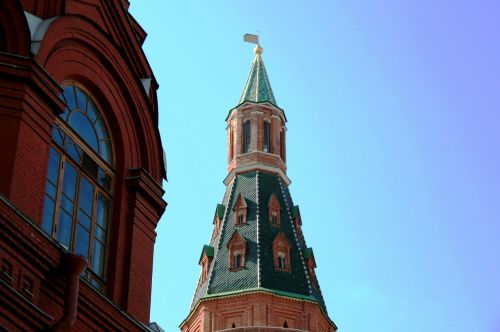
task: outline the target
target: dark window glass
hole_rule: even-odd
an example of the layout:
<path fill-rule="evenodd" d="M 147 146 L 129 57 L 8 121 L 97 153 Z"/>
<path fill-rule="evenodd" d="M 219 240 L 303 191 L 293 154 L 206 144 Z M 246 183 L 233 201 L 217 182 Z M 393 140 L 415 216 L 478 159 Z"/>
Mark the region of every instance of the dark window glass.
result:
<path fill-rule="evenodd" d="M 264 122 L 264 140 L 263 151 L 266 152 L 271 152 L 270 146 L 270 123 L 268 122 Z"/>
<path fill-rule="evenodd" d="M 52 233 L 53 220 L 54 216 L 55 208 L 55 201 L 46 195 L 45 197 L 44 206 L 44 210 L 42 220 L 42 229 L 49 234 Z"/>
<path fill-rule="evenodd" d="M 85 228 L 80 224 L 78 224 L 75 243 L 74 252 L 80 255 L 87 257 L 89 256 L 89 247 L 90 231 Z"/>
<path fill-rule="evenodd" d="M 235 268 L 240 268 L 242 265 L 242 259 L 241 254 L 237 253 L 236 255 L 235 253 Z"/>
<path fill-rule="evenodd" d="M 281 256 L 278 256 L 278 267 L 282 269 L 286 268 L 285 267 L 285 258 Z"/>
<path fill-rule="evenodd" d="M 94 125 L 90 121 L 86 115 L 81 112 L 76 111 L 72 112 L 69 118 L 69 122 L 70 126 L 74 129 L 87 144 L 91 146 L 94 151 L 99 152 L 99 148 L 98 139 Z"/>
<path fill-rule="evenodd" d="M 57 237 L 56 239 L 68 249 L 69 249 L 70 245 L 72 225 L 73 223 L 73 216 L 65 211 L 61 210 L 60 212 L 58 226 Z"/>
<path fill-rule="evenodd" d="M 244 140 L 243 145 L 244 143 L 243 149 L 243 153 L 246 153 L 250 151 L 251 135 L 251 126 L 250 121 L 246 121 L 244 125 Z"/>
<path fill-rule="evenodd" d="M 80 185 L 79 204 L 79 208 L 88 215 L 92 215 L 93 206 L 94 198 L 94 187 L 85 177 L 81 177 Z"/>

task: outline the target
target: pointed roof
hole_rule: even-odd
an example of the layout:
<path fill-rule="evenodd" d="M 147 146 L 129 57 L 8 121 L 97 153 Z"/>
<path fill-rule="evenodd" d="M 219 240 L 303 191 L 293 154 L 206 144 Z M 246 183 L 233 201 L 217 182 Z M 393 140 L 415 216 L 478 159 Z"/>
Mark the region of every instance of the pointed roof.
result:
<path fill-rule="evenodd" d="M 240 99 L 239 104 L 247 101 L 259 103 L 264 102 L 268 102 L 277 107 L 277 103 L 274 96 L 266 70 L 261 56 L 263 51 L 259 44 L 255 48 L 255 56 L 251 70 Z"/>
<path fill-rule="evenodd" d="M 214 248 L 213 259 L 208 274 L 207 281 L 198 285 L 194 295 L 191 309 L 192 311 L 200 300 L 230 294 L 239 294 L 247 292 L 265 291 L 292 298 L 303 299 L 319 303 L 326 314 L 326 309 L 320 289 L 312 286 L 310 273 L 306 266 L 306 257 L 310 257 L 310 253 L 303 238 L 299 238 L 294 230 L 295 224 L 291 213 L 294 206 L 289 190 L 278 175 L 260 171 L 254 171 L 237 175 L 231 184 L 227 187 L 222 204 L 227 207 L 235 205 L 236 201 L 244 199 L 248 207 L 247 224 L 242 227 L 235 225 L 234 221 L 236 212 L 232 209 L 226 209 L 219 234 L 211 239 L 210 246 Z M 277 238 L 286 240 L 290 246 L 290 254 L 291 272 L 280 271 L 275 268 L 272 248 L 274 242 Z M 246 243 L 246 249 L 245 268 L 236 272 L 229 271 L 229 265 L 230 243 L 234 241 L 236 237 L 241 237 Z M 271 225 L 267 211 L 268 204 L 273 195 L 281 207 L 280 226 Z"/>

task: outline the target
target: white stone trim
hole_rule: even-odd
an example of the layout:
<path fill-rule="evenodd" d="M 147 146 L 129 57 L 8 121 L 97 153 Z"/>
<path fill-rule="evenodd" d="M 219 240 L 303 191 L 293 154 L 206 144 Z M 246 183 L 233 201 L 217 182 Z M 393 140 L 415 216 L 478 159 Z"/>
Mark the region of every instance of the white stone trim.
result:
<path fill-rule="evenodd" d="M 245 172 L 256 169 L 273 173 L 277 173 L 286 184 L 288 187 L 291 183 L 291 181 L 283 170 L 277 167 L 268 165 L 263 163 L 256 162 L 254 163 L 242 166 L 239 166 L 231 170 L 231 171 L 226 177 L 223 182 L 226 186 L 232 181 L 236 174 Z"/>

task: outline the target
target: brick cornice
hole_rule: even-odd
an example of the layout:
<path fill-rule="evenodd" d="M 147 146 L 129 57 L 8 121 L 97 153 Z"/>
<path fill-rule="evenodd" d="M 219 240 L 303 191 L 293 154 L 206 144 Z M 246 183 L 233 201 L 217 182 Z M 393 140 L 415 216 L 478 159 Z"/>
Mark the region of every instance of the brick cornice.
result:
<path fill-rule="evenodd" d="M 129 176 L 125 179 L 127 187 L 131 190 L 138 192 L 146 198 L 156 210 L 158 217 L 162 215 L 167 205 L 167 204 L 162 198 L 164 191 L 159 183 L 143 168 L 135 168 L 129 170 Z"/>
<path fill-rule="evenodd" d="M 38 93 L 47 104 L 48 108 L 52 109 L 56 113 L 62 113 L 65 106 L 63 102 L 58 97 L 62 90 L 61 86 L 56 82 L 50 74 L 39 65 L 36 61 L 29 57 L 26 57 L 0 52 L 0 76 L 3 79 L 15 81 L 24 83 L 33 88 L 36 93 Z"/>

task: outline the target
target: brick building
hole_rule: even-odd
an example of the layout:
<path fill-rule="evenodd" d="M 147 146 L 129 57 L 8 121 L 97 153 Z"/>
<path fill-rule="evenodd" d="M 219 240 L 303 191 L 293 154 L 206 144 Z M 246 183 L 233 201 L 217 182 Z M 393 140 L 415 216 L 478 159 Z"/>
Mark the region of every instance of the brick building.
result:
<path fill-rule="evenodd" d="M 166 177 L 163 152 L 159 134 L 156 92 L 158 85 L 141 47 L 147 34 L 128 12 L 128 0 L 0 0 L 0 330 L 15 331 L 146 331 L 158 328 L 149 321 L 153 251 L 156 225 L 166 206 L 163 200 L 162 179 Z"/>
<path fill-rule="evenodd" d="M 262 48 L 257 44 L 252 68 L 238 105 L 229 111 L 227 118 L 228 156 L 228 174 L 224 182 L 227 187 L 221 204 L 216 205 L 213 221 L 214 227 L 209 244 L 203 247 L 200 257 L 201 273 L 189 313 L 181 325 L 182 332 L 210 332 L 228 329 L 232 332 L 245 331 L 293 331 L 334 332 L 338 329 L 329 317 L 315 272 L 316 265 L 312 248 L 307 247 L 301 227 L 302 223 L 299 207 L 294 205 L 288 188 L 290 181 L 286 174 L 286 117 L 284 111 L 278 107 L 262 59 Z"/>

